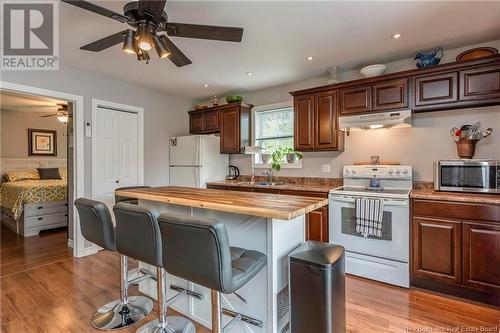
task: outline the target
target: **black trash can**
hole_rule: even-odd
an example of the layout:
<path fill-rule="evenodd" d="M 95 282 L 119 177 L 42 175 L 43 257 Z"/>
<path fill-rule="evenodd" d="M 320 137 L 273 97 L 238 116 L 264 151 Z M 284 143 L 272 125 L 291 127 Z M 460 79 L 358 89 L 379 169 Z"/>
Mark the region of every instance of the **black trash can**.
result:
<path fill-rule="evenodd" d="M 345 312 L 345 283 L 344 250 L 342 246 L 314 241 L 307 241 L 289 254 L 289 286 L 291 311 L 290 316 L 290 333 L 342 333 L 346 331 Z"/>

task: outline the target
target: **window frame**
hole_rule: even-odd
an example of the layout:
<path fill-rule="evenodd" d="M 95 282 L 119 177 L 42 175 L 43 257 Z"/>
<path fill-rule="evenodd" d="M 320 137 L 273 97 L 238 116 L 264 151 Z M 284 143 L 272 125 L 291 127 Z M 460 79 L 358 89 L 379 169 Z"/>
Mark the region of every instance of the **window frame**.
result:
<path fill-rule="evenodd" d="M 264 105 L 254 107 L 251 114 L 252 138 L 252 145 L 257 146 L 256 133 L 256 123 L 255 119 L 258 112 L 261 112 L 275 110 L 289 108 L 291 108 L 293 113 L 293 99 L 288 101 Z M 257 169 L 270 169 L 273 165 L 270 163 L 265 164 L 263 163 L 257 163 L 258 154 L 256 154 L 251 156 L 252 162 L 252 168 Z M 298 162 L 294 163 L 283 163 L 281 166 L 282 169 L 291 168 L 291 169 L 302 168 L 302 158 Z M 293 130 L 292 138 L 295 134 Z"/>

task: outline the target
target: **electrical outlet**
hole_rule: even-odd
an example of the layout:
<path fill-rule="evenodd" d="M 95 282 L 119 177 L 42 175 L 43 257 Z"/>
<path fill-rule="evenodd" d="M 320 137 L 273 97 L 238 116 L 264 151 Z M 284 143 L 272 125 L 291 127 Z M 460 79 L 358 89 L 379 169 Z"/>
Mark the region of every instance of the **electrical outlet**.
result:
<path fill-rule="evenodd" d="M 331 172 L 331 168 L 330 164 L 322 164 L 321 167 L 321 173 L 329 174 Z"/>

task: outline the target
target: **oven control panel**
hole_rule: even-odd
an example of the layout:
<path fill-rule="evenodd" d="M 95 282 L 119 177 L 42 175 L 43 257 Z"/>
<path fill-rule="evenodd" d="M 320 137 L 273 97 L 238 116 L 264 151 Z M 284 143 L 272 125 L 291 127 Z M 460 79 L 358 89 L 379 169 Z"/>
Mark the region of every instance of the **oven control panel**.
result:
<path fill-rule="evenodd" d="M 343 171 L 343 178 L 369 178 L 392 179 L 412 179 L 412 166 L 392 165 L 356 165 L 354 166 L 344 166 Z"/>

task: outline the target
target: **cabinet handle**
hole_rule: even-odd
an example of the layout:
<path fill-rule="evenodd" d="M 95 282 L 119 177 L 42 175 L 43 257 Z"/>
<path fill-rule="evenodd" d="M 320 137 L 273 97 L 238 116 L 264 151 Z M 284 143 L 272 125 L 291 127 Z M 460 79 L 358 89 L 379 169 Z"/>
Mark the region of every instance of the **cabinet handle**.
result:
<path fill-rule="evenodd" d="M 39 217 L 38 220 L 43 220 L 43 218 L 41 217 Z"/>
<path fill-rule="evenodd" d="M 41 206 L 37 207 L 37 209 L 42 209 L 43 207 L 44 206 Z"/>

